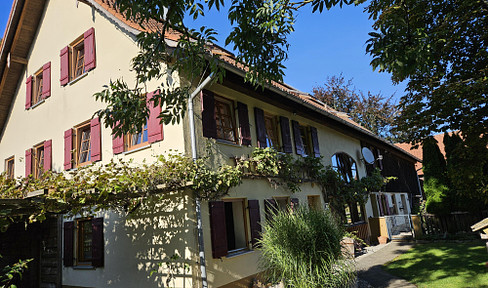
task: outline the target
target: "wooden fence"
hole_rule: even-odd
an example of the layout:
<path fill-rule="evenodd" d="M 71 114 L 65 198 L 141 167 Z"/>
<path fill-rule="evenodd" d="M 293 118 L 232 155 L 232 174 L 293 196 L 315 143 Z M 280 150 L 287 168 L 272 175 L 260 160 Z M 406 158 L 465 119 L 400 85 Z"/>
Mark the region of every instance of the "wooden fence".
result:
<path fill-rule="evenodd" d="M 429 234 L 431 235 L 448 233 L 453 234 L 460 232 L 472 232 L 470 227 L 474 224 L 481 220 L 480 218 L 467 212 L 455 212 L 448 215 L 439 216 L 431 214 L 425 214 L 421 216 L 422 222 L 422 229 L 424 234 Z"/>
<path fill-rule="evenodd" d="M 358 237 L 365 241 L 368 245 L 370 242 L 370 238 L 369 227 L 368 223 L 360 223 L 362 224 L 357 224 L 346 227 L 346 231 L 351 232 L 356 231 Z"/>

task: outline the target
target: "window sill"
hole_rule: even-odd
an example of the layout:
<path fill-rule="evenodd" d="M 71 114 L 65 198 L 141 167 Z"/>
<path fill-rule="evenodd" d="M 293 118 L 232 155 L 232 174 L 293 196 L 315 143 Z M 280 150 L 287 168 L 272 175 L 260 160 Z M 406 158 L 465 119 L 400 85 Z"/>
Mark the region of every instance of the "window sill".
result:
<path fill-rule="evenodd" d="M 148 145 L 143 146 L 127 151 L 126 151 L 121 154 L 125 155 L 128 155 L 139 151 L 144 150 L 151 147 L 151 144 L 146 144 Z"/>
<path fill-rule="evenodd" d="M 240 256 L 248 254 L 253 253 L 256 251 L 254 250 L 247 249 L 245 250 L 241 250 L 233 252 L 232 252 L 226 256 L 224 256 L 228 259 L 234 258 Z"/>
<path fill-rule="evenodd" d="M 45 102 L 45 99 L 43 99 L 41 100 L 27 109 L 28 110 L 33 109 L 41 104 Z"/>
<path fill-rule="evenodd" d="M 215 139 L 217 143 L 226 145 L 236 147 L 245 147 L 243 146 L 230 141 L 221 139 Z"/>
<path fill-rule="evenodd" d="M 76 270 L 96 270 L 96 267 L 95 267 L 91 265 L 76 265 L 78 266 L 73 266 L 73 269 Z"/>
<path fill-rule="evenodd" d="M 84 72 L 83 74 L 74 79 L 67 83 L 69 84 L 66 85 L 70 86 L 82 79 L 88 75 L 88 72 Z"/>

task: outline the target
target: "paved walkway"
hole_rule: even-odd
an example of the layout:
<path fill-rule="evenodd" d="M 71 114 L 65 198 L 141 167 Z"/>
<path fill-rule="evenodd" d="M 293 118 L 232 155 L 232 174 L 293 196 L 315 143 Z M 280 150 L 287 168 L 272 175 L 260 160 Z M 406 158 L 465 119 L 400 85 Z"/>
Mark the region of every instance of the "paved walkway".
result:
<path fill-rule="evenodd" d="M 398 256 L 404 253 L 408 250 L 413 247 L 414 243 L 398 242 L 390 242 L 390 243 L 369 248 L 373 250 L 366 254 L 356 258 L 356 264 L 359 278 L 368 282 L 372 286 L 378 288 L 415 288 L 416 286 L 405 280 L 392 275 L 386 272 L 381 268 L 383 264 L 389 262 Z"/>

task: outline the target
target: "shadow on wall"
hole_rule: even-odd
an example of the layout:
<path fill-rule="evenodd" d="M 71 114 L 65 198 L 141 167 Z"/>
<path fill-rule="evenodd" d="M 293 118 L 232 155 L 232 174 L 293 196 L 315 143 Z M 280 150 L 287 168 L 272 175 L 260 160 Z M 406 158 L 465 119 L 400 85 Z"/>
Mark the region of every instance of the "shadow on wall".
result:
<path fill-rule="evenodd" d="M 103 272 L 106 286 L 119 287 L 191 287 L 197 276 L 198 270 L 197 256 L 198 256 L 193 199 L 190 192 L 175 192 L 157 196 L 152 196 L 144 201 L 139 207 L 124 217 L 124 213 L 105 213 L 105 265 Z"/>

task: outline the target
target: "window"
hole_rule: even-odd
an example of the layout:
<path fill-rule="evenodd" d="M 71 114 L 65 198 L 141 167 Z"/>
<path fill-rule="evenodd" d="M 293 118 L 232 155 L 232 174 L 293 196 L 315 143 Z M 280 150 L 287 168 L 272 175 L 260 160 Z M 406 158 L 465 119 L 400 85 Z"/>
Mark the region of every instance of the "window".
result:
<path fill-rule="evenodd" d="M 91 136 L 90 138 L 91 131 L 89 123 L 81 126 L 77 128 L 75 133 L 76 137 L 76 167 L 82 166 L 91 163 Z"/>
<path fill-rule="evenodd" d="M 310 156 L 312 155 L 316 157 L 320 157 L 320 151 L 318 143 L 318 136 L 316 127 L 308 127 L 301 125 L 296 121 L 292 120 L 292 126 L 294 137 L 296 152 L 297 155 L 306 156 Z"/>
<path fill-rule="evenodd" d="M 264 119 L 266 135 L 266 143 L 267 147 L 272 147 L 276 149 L 278 151 L 280 151 L 279 140 L 276 117 L 268 114 L 264 114 Z"/>
<path fill-rule="evenodd" d="M 35 73 L 34 76 L 28 76 L 26 83 L 26 101 L 25 108 L 28 109 L 40 103 L 45 99 L 50 96 L 51 90 L 51 80 L 50 82 L 51 74 L 51 62 L 48 62 Z"/>
<path fill-rule="evenodd" d="M 321 196 L 315 195 L 309 195 L 311 196 L 307 196 L 308 204 L 309 209 L 314 210 L 319 210 L 321 208 L 320 197 Z"/>
<path fill-rule="evenodd" d="M 14 167 L 15 169 L 14 162 L 15 164 L 14 157 L 14 156 L 11 157 L 5 160 L 5 167 L 6 177 L 9 179 L 13 179 L 15 178 L 15 174 Z"/>
<path fill-rule="evenodd" d="M 246 205 L 245 199 L 240 198 L 238 199 L 225 199 L 222 201 L 209 201 L 209 207 L 213 258 L 220 258 L 224 256 L 229 256 L 241 253 L 248 250 L 252 247 L 256 247 L 261 231 L 260 221 L 261 223 L 259 204 L 258 200 L 248 200 Z"/>
<path fill-rule="evenodd" d="M 71 81 L 75 80 L 96 67 L 95 46 L 95 39 L 94 28 L 91 28 L 67 46 L 61 50 L 60 54 L 61 62 L 60 80 L 62 87 Z"/>
<path fill-rule="evenodd" d="M 355 161 L 348 154 L 344 153 L 337 153 L 332 156 L 331 161 L 332 159 L 332 167 L 335 171 L 339 173 L 339 174 L 343 180 L 349 183 L 350 182 L 354 179 L 358 180 L 357 167 Z"/>
<path fill-rule="evenodd" d="M 148 101 L 155 95 L 159 93 L 159 90 L 146 94 L 147 103 L 149 110 L 149 117 L 146 123 L 142 128 L 142 132 L 135 134 L 130 134 L 123 137 L 114 137 L 112 142 L 113 146 L 113 153 L 118 154 L 123 152 L 132 150 L 143 147 L 155 142 L 163 140 L 163 126 L 160 122 L 159 116 L 161 112 L 161 106 L 158 105 L 154 106 L 154 102 Z"/>
<path fill-rule="evenodd" d="M 92 259 L 92 224 L 90 219 L 77 220 L 77 259 L 78 264 L 85 263 L 90 263 Z"/>
<path fill-rule="evenodd" d="M 65 170 L 71 169 L 74 167 L 80 167 L 101 160 L 101 138 L 100 123 L 98 118 L 94 118 L 88 122 L 86 122 L 65 131 L 64 140 L 64 152 L 65 156 L 64 165 Z"/>
<path fill-rule="evenodd" d="M 26 150 L 25 155 L 25 177 L 31 175 L 36 178 L 40 178 L 45 171 L 51 170 L 52 162 L 52 140 L 48 140 L 40 143 L 32 148 Z"/>
<path fill-rule="evenodd" d="M 42 69 L 35 74 L 34 80 L 35 78 L 34 85 L 34 90 L 32 100 L 32 105 L 34 105 L 41 101 L 42 97 L 43 87 L 43 76 Z"/>
<path fill-rule="evenodd" d="M 213 92 L 207 90 L 203 90 L 201 95 L 202 107 L 202 128 L 203 136 L 209 138 L 220 139 L 232 143 L 247 146 L 251 145 L 251 140 L 249 119 L 249 115 L 247 105 L 240 102 L 235 103 L 232 101 L 222 97 L 215 96 Z M 236 121 L 236 116 L 238 116 L 238 124 Z M 234 113 L 236 109 L 238 113 Z"/>
<path fill-rule="evenodd" d="M 81 37 L 79 38 L 69 45 L 70 49 L 70 63 L 72 63 L 71 67 L 70 76 L 70 80 L 76 79 L 77 78 L 82 75 L 85 71 L 85 64 L 84 57 L 85 53 L 84 48 L 84 40 L 83 36 L 79 36 Z"/>
<path fill-rule="evenodd" d="M 228 252 L 230 254 L 244 250 L 248 249 L 247 242 L 247 236 L 245 207 L 245 203 L 243 199 L 236 199 L 232 200 L 224 200 L 225 208 L 226 228 L 226 232 Z"/>
<path fill-rule="evenodd" d="M 345 219 L 347 224 L 353 224 L 364 221 L 365 218 L 364 207 L 360 205 L 360 204 L 356 202 L 357 203 L 350 203 L 345 205 L 345 210 L 344 208 L 345 215 Z"/>
<path fill-rule="evenodd" d="M 103 224 L 103 218 L 81 218 L 74 221 L 69 221 L 64 223 L 64 249 L 63 262 L 64 266 L 68 267 L 76 265 L 81 266 L 85 266 L 102 267 L 104 263 L 104 247 Z"/>
<path fill-rule="evenodd" d="M 235 120 L 233 108 L 233 103 L 227 99 L 216 97 L 215 100 L 215 115 L 217 138 L 235 143 L 237 143 L 236 138 Z"/>
<path fill-rule="evenodd" d="M 129 134 L 124 137 L 126 137 L 125 141 L 126 145 L 126 149 L 127 151 L 139 148 L 144 146 L 149 143 L 148 142 L 148 135 L 147 124 L 145 124 L 141 132 L 136 134 Z"/>
<path fill-rule="evenodd" d="M 273 198 L 276 202 L 278 208 L 282 211 L 287 211 L 287 209 L 291 206 L 290 197 L 273 197 Z"/>
<path fill-rule="evenodd" d="M 43 143 L 35 147 L 34 148 L 34 153 L 33 170 L 33 174 L 35 178 L 39 178 L 41 177 L 43 172 L 44 172 L 44 162 L 45 156 L 44 143 Z"/>

